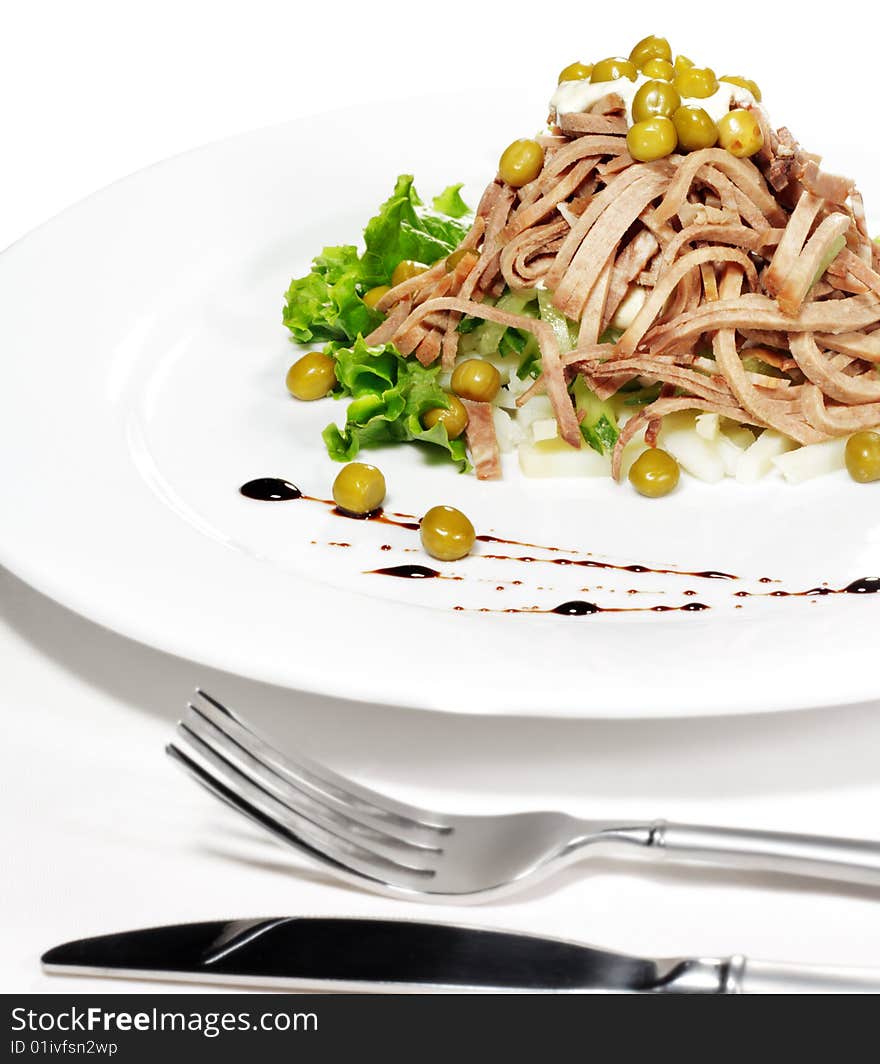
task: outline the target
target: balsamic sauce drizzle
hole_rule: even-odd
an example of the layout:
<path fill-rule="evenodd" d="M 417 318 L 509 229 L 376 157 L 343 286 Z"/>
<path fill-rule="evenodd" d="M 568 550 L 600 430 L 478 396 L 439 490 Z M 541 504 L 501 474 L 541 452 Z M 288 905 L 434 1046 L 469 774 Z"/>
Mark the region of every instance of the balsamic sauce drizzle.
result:
<path fill-rule="evenodd" d="M 457 580 L 463 580 L 462 576 L 448 576 L 435 569 L 416 564 L 405 564 L 381 568 L 367 571 L 371 574 L 383 575 L 407 579 L 426 579 L 433 578 Z"/>
<path fill-rule="evenodd" d="M 408 531 L 419 531 L 420 523 L 414 515 L 379 509 L 367 514 L 353 514 L 342 510 L 331 500 L 304 494 L 297 486 L 282 478 L 264 477 L 246 482 L 239 490 L 244 497 L 260 501 L 284 501 L 305 500 L 327 506 L 335 515 L 349 519 L 368 520 L 402 528 Z M 738 576 L 717 570 L 689 571 L 633 564 L 625 565 L 597 560 L 591 557 L 561 558 L 540 558 L 529 555 L 482 554 L 487 559 L 581 567 L 625 572 L 683 576 L 711 580 L 739 580 Z M 602 613 L 652 612 L 656 613 L 705 611 L 712 607 L 698 601 L 691 601 L 678 606 L 662 605 L 647 607 L 604 607 L 592 602 L 577 599 L 564 602 L 549 610 L 537 607 L 497 609 L 483 607 L 466 612 L 554 614 L 565 616 L 587 616 Z M 801 591 L 780 590 L 755 592 L 741 590 L 732 593 L 737 598 L 766 597 L 780 598 L 799 597 L 817 597 L 841 594 L 880 594 L 880 577 L 862 577 L 840 588 L 820 586 Z M 370 574 L 407 579 L 438 579 L 463 580 L 461 576 L 448 576 L 435 569 L 415 563 L 368 570 Z M 477 541 L 544 550 L 548 552 L 581 555 L 585 552 L 531 543 L 488 534 L 476 535 Z M 761 584 L 775 583 L 773 579 L 765 576 L 758 579 Z M 685 590 L 683 594 L 691 597 L 697 595 L 694 590 Z M 381 545 L 381 551 L 391 550 L 390 545 Z M 455 611 L 465 611 L 466 607 L 454 606 Z M 522 581 L 514 580 L 511 584 L 518 586 Z M 333 543 L 341 547 L 349 544 Z"/>
<path fill-rule="evenodd" d="M 252 480 L 242 485 L 239 491 L 245 497 L 260 501 L 289 501 L 298 499 L 302 497 L 302 493 L 298 487 L 283 479 L 271 477 L 265 477 Z"/>
<path fill-rule="evenodd" d="M 708 605 L 698 602 L 690 602 L 677 606 L 660 605 L 648 607 L 603 607 L 591 602 L 580 600 L 573 600 L 563 603 L 552 609 L 536 611 L 531 610 L 526 612 L 552 613 L 567 616 L 580 616 L 591 615 L 599 613 L 659 612 L 699 612 L 711 609 Z"/>
<path fill-rule="evenodd" d="M 529 607 L 494 609 L 484 607 L 472 608 L 460 606 L 452 607 L 458 612 L 496 613 L 511 614 L 553 614 L 571 617 L 581 617 L 599 614 L 638 613 L 699 612 L 711 609 L 708 605 L 697 602 L 691 602 L 678 606 L 661 605 L 649 607 L 619 607 L 601 606 L 592 602 L 581 600 L 570 600 L 552 608 Z"/>
<path fill-rule="evenodd" d="M 334 501 L 304 494 L 295 485 L 279 478 L 260 478 L 244 484 L 239 490 L 241 494 L 252 499 L 269 501 L 302 500 L 319 503 L 330 508 L 334 515 L 350 519 L 374 521 L 402 528 L 409 531 L 419 531 L 420 522 L 414 515 L 379 509 L 366 514 L 353 514 L 338 508 Z M 701 579 L 724 580 L 738 580 L 734 574 L 713 570 L 691 572 L 677 569 L 651 567 L 639 564 L 626 565 L 596 560 L 590 557 L 548 559 L 525 555 L 481 554 L 486 559 L 575 566 L 642 574 L 679 575 Z M 478 534 L 476 541 L 536 549 L 554 553 L 581 555 L 586 553 L 556 546 L 543 545 L 487 534 Z"/>
<path fill-rule="evenodd" d="M 687 603 L 680 606 L 671 606 L 661 605 L 650 607 L 601 607 L 594 603 L 581 600 L 573 600 L 563 603 L 550 610 L 544 610 L 538 612 L 552 613 L 567 616 L 581 616 L 607 612 L 674 612 L 678 611 L 695 612 L 707 610 L 709 606 L 699 602 Z"/>
<path fill-rule="evenodd" d="M 578 559 L 556 558 L 540 558 L 528 555 L 481 554 L 480 557 L 495 560 L 504 560 L 525 563 L 536 563 L 589 568 L 644 574 L 678 575 L 701 579 L 720 580 L 739 580 L 735 575 L 715 570 L 695 571 L 653 567 L 636 564 L 625 565 L 600 561 L 590 558 Z M 560 548 L 540 548 L 557 550 Z"/>
<path fill-rule="evenodd" d="M 778 598 L 801 597 L 818 597 L 843 594 L 875 594 L 880 593 L 880 577 L 862 577 L 841 588 L 833 588 L 826 586 L 819 586 L 801 591 L 777 590 L 770 592 L 756 592 L 740 591 L 733 593 L 736 598 L 769 597 Z"/>

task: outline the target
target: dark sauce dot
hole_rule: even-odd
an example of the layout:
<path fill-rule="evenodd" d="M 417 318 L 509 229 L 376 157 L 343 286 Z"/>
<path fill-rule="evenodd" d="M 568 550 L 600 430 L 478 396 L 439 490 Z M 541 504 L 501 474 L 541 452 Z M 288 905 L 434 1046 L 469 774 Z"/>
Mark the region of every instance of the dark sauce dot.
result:
<path fill-rule="evenodd" d="M 767 577 L 763 577 L 759 579 L 759 583 L 766 584 L 771 583 L 773 582 L 771 578 Z"/>
<path fill-rule="evenodd" d="M 803 592 L 803 595 L 808 596 L 825 596 L 833 593 L 828 587 L 820 586 L 821 587 L 816 587 Z"/>
<path fill-rule="evenodd" d="M 601 608 L 596 605 L 596 604 L 581 600 L 573 600 L 563 603 L 554 608 L 550 612 L 561 615 L 568 616 L 582 616 L 594 614 L 601 612 Z"/>
<path fill-rule="evenodd" d="M 425 566 L 414 564 L 403 564 L 405 565 L 393 566 L 370 571 L 375 574 L 407 579 L 420 579 L 435 578 L 441 575 L 437 570 Z"/>
<path fill-rule="evenodd" d="M 683 595 L 687 597 L 692 597 L 696 595 L 698 593 L 694 590 L 684 590 Z"/>
<path fill-rule="evenodd" d="M 687 603 L 680 607 L 681 611 L 691 612 L 695 612 L 708 610 L 710 607 L 705 604 L 698 602 L 691 603 Z"/>
<path fill-rule="evenodd" d="M 386 552 L 392 550 L 392 545 L 390 544 L 384 544 L 380 546 L 380 550 L 384 552 Z"/>
<path fill-rule="evenodd" d="M 855 581 L 846 586 L 843 591 L 848 594 L 869 594 L 880 593 L 880 577 L 866 577 Z"/>
<path fill-rule="evenodd" d="M 260 501 L 289 501 L 298 499 L 302 497 L 302 493 L 298 487 L 287 481 L 279 478 L 266 477 L 254 479 L 241 486 L 239 490 L 243 496 Z"/>
<path fill-rule="evenodd" d="M 651 571 L 646 567 L 639 564 L 626 565 L 628 566 L 623 567 L 625 571 L 636 573 L 645 573 Z"/>

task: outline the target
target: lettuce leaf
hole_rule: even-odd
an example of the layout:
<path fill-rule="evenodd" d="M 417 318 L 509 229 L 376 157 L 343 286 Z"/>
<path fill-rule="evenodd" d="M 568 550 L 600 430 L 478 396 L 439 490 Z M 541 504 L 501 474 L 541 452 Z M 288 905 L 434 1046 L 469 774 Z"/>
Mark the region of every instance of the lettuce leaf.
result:
<path fill-rule="evenodd" d="M 466 234 L 468 227 L 455 218 L 426 210 L 414 187 L 412 175 L 399 175 L 392 195 L 381 207 L 378 214 L 368 223 L 364 233 L 365 250 L 363 258 L 364 267 L 375 277 L 381 278 L 374 283 L 387 283 L 395 266 L 404 259 L 430 265 L 449 254 Z M 437 199 L 452 199 L 448 189 Z M 458 207 L 453 201 L 453 210 Z"/>
<path fill-rule="evenodd" d="M 301 343 L 309 343 L 316 340 L 347 340 L 361 333 L 369 333 L 382 321 L 382 315 L 365 304 L 360 297 L 359 286 L 363 287 L 363 274 L 357 249 L 353 246 L 326 247 L 321 254 L 314 259 L 312 269 L 305 277 L 293 280 L 289 287 L 283 312 L 283 322 L 291 331 L 295 340 Z"/>
<path fill-rule="evenodd" d="M 335 358 L 337 378 L 342 394 L 351 396 L 344 427 L 329 424 L 322 434 L 329 454 L 336 461 L 349 461 L 355 458 L 361 449 L 388 443 L 416 441 L 439 447 L 466 472 L 469 468 L 464 439 L 450 440 L 443 425 L 438 423 L 430 429 L 423 428 L 421 418 L 426 411 L 438 407 L 449 408 L 448 397 L 439 382 L 440 366 L 424 367 L 414 359 L 404 359 L 392 344 L 369 347 L 360 335 L 351 347 L 331 344 L 324 350 Z"/>
<path fill-rule="evenodd" d="M 468 229 L 468 223 L 460 221 L 469 211 L 460 195 L 461 184 L 450 186 L 434 199 L 434 210 L 424 207 L 414 187 L 412 175 L 400 175 L 391 196 L 368 223 L 364 233 L 365 249 L 362 255 L 354 245 L 325 248 L 313 261 L 311 270 L 305 277 L 292 279 L 286 295 L 283 320 L 297 342 L 330 341 L 353 342 L 359 334 L 368 334 L 382 321 L 383 315 L 364 304 L 362 297 L 370 288 L 389 283 L 393 269 L 400 261 L 407 259 L 430 265 L 449 254 L 458 245 Z"/>
<path fill-rule="evenodd" d="M 462 198 L 460 194 L 463 183 L 448 186 L 448 187 L 432 200 L 432 204 L 434 211 L 440 214 L 446 215 L 454 219 L 460 218 L 468 214 L 470 210 Z"/>

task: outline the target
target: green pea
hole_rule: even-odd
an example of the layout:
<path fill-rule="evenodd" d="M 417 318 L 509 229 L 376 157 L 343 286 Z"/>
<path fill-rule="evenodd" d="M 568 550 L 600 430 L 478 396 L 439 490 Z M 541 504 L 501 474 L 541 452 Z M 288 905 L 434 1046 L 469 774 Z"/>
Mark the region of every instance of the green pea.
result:
<path fill-rule="evenodd" d="M 542 170 L 544 161 L 544 152 L 542 147 L 534 140 L 524 138 L 514 141 L 506 148 L 499 161 L 499 173 L 502 179 L 513 188 L 520 188 L 535 179 Z"/>
<path fill-rule="evenodd" d="M 432 428 L 439 423 L 446 427 L 447 436 L 450 440 L 458 438 L 462 434 L 468 423 L 468 415 L 465 407 L 457 396 L 448 393 L 449 408 L 438 407 L 430 409 L 423 414 L 421 418 L 422 425 L 426 429 Z"/>
<path fill-rule="evenodd" d="M 465 360 L 457 365 L 452 373 L 451 386 L 454 393 L 462 398 L 476 402 L 492 402 L 501 387 L 501 377 L 495 366 L 484 360 L 475 358 Z"/>
<path fill-rule="evenodd" d="M 386 483 L 383 475 L 379 469 L 369 464 L 353 462 L 346 465 L 335 478 L 332 491 L 333 498 L 338 508 L 345 513 L 357 516 L 366 516 L 379 508 L 384 500 L 386 493 Z"/>
<path fill-rule="evenodd" d="M 591 82 L 596 83 L 613 81 L 624 78 L 634 81 L 638 78 L 638 71 L 634 63 L 629 60 L 618 57 L 613 57 L 602 60 L 594 65 L 591 75 Z"/>
<path fill-rule="evenodd" d="M 679 464 L 667 451 L 656 448 L 649 448 L 641 454 L 630 469 L 629 480 L 638 492 L 644 496 L 652 498 L 662 497 L 673 491 L 679 482 L 680 474 Z"/>
<path fill-rule="evenodd" d="M 757 102 L 761 102 L 762 98 L 761 90 L 755 81 L 741 76 L 732 76 L 729 75 L 720 77 L 719 82 L 729 83 L 744 88 L 749 91 Z"/>
<path fill-rule="evenodd" d="M 708 98 L 718 91 L 718 80 L 713 70 L 706 68 L 689 67 L 676 74 L 673 83 L 681 96 L 691 98 Z"/>
<path fill-rule="evenodd" d="M 634 98 L 632 106 L 632 115 L 634 122 L 640 122 L 656 116 L 671 118 L 674 113 L 681 105 L 681 99 L 675 87 L 667 82 L 652 80 L 644 83 L 639 89 Z"/>
<path fill-rule="evenodd" d="M 668 117 L 656 116 L 645 120 L 637 122 L 629 128 L 627 135 L 627 148 L 633 159 L 642 162 L 654 161 L 668 156 L 675 150 L 678 140 L 675 127 Z"/>
<path fill-rule="evenodd" d="M 679 147 L 685 151 L 693 151 L 712 147 L 716 144 L 718 137 L 718 131 L 714 122 L 707 112 L 702 108 L 686 105 L 678 108 L 671 117 L 677 133 Z"/>
<path fill-rule="evenodd" d="M 333 358 L 321 352 L 311 352 L 301 358 L 290 367 L 286 376 L 286 386 L 291 395 L 300 400 L 311 401 L 325 397 L 336 386 L 335 362 Z"/>
<path fill-rule="evenodd" d="M 738 158 L 750 157 L 760 150 L 764 142 L 764 138 L 760 123 L 752 112 L 744 109 L 736 109 L 730 111 L 721 118 L 717 124 L 719 145 Z"/>
<path fill-rule="evenodd" d="M 631 51 L 629 59 L 636 67 L 643 70 L 646 64 L 655 58 L 668 62 L 672 59 L 671 47 L 667 39 L 651 35 L 638 42 Z"/>
<path fill-rule="evenodd" d="M 467 555 L 475 544 L 475 531 L 471 522 L 462 512 L 451 506 L 441 505 L 432 508 L 425 514 L 420 524 L 420 537 L 425 550 L 433 557 L 443 561 L 455 561 Z"/>
<path fill-rule="evenodd" d="M 558 80 L 560 84 L 566 81 L 588 80 L 593 70 L 593 64 L 584 64 L 580 62 L 574 62 L 567 66 L 560 72 Z"/>
<path fill-rule="evenodd" d="M 845 450 L 845 463 L 851 478 L 860 483 L 866 483 L 880 480 L 880 434 L 872 431 L 862 431 L 851 436 L 847 442 Z"/>

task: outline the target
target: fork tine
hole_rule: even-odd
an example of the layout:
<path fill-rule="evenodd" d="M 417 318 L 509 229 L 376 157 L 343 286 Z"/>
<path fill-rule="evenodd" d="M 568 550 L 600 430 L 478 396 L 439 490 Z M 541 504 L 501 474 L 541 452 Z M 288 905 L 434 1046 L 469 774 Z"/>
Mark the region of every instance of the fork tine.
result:
<path fill-rule="evenodd" d="M 407 839 L 387 829 L 383 822 L 380 827 L 350 812 L 349 807 L 333 805 L 321 792 L 311 792 L 291 783 L 225 732 L 198 710 L 194 710 L 177 726 L 188 737 L 195 736 L 199 741 L 236 768 L 241 775 L 266 792 L 293 812 L 353 843 L 363 845 L 394 859 L 401 857 L 415 860 L 420 856 L 431 856 L 442 852 L 437 846 Z"/>
<path fill-rule="evenodd" d="M 215 777 L 196 760 L 173 743 L 166 745 L 166 753 L 184 769 L 199 784 L 230 807 L 252 821 L 290 847 L 305 854 L 308 858 L 331 869 L 333 874 L 357 881 L 364 878 L 373 883 L 384 885 L 384 881 L 377 879 L 367 872 L 353 868 L 329 857 L 326 853 L 307 842 L 288 828 L 280 824 L 244 797 Z"/>
<path fill-rule="evenodd" d="M 299 753 L 294 758 L 283 755 L 253 730 L 251 726 L 218 700 L 199 688 L 196 693 L 204 703 L 189 703 L 189 708 L 210 720 L 213 725 L 253 756 L 300 789 L 307 788 L 310 793 L 318 792 L 342 806 L 347 813 L 356 812 L 381 823 L 383 830 L 398 829 L 404 834 L 417 831 L 419 835 L 432 832 L 447 833 L 451 830 L 437 814 L 399 802 L 354 782 Z"/>
<path fill-rule="evenodd" d="M 223 785 L 228 793 L 221 794 L 228 801 L 233 798 L 238 809 L 244 801 L 259 814 L 259 822 L 283 836 L 291 836 L 305 846 L 313 856 L 316 852 L 335 864 L 379 882 L 404 883 L 411 881 L 414 888 L 435 874 L 432 869 L 414 866 L 400 859 L 383 855 L 359 843 L 347 840 L 300 814 L 291 810 L 260 786 L 246 777 L 220 753 L 212 749 L 197 736 L 184 728 L 183 733 L 194 751 L 205 774 L 216 784 Z M 178 756 L 184 752 L 175 746 Z"/>

